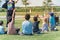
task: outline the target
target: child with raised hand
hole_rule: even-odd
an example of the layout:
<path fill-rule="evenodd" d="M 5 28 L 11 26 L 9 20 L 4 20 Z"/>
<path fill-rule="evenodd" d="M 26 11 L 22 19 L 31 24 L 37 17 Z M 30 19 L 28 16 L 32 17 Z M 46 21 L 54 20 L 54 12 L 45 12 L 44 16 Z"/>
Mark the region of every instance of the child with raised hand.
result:
<path fill-rule="evenodd" d="M 40 17 L 42 21 L 42 32 L 46 32 L 44 31 L 48 32 L 49 31 L 48 26 L 48 17 L 45 13 L 44 15 Z"/>
<path fill-rule="evenodd" d="M 39 25 L 40 21 L 38 21 L 38 17 L 36 16 L 34 16 L 33 21 L 34 19 L 33 28 L 33 33 L 35 33 L 40 34 L 41 30 L 40 28 L 39 30 Z"/>
<path fill-rule="evenodd" d="M 8 29 L 7 34 L 11 34 L 9 35 L 15 34 L 19 34 L 19 30 L 21 30 L 19 28 L 15 28 L 14 23 L 14 14 L 13 12 L 12 17 L 13 18 L 9 17 L 8 25 Z"/>

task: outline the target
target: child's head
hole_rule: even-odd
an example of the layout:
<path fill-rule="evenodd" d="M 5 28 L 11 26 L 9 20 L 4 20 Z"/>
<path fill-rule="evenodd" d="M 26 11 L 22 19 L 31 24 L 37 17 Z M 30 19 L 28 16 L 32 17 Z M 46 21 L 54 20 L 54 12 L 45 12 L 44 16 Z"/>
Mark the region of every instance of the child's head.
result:
<path fill-rule="evenodd" d="M 0 25 L 3 25 L 3 21 L 0 21 Z"/>
<path fill-rule="evenodd" d="M 36 17 L 34 17 L 33 20 L 36 21 L 39 19 Z"/>
<path fill-rule="evenodd" d="M 25 17 L 26 20 L 29 20 L 30 18 L 30 14 L 26 14 Z"/>
<path fill-rule="evenodd" d="M 47 18 L 44 18 L 44 22 L 48 23 L 46 22 L 48 21 Z"/>
<path fill-rule="evenodd" d="M 39 17 L 39 14 L 34 15 L 37 17 Z"/>
<path fill-rule="evenodd" d="M 54 16 L 54 13 L 50 13 L 50 16 Z"/>

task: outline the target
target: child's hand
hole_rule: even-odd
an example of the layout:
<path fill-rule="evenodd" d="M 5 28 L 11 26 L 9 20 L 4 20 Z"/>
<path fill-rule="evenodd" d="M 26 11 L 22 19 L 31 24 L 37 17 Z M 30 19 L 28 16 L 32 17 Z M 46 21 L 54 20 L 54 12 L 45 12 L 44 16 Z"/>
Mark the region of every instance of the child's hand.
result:
<path fill-rule="evenodd" d="M 41 16 L 40 15 L 40 19 L 43 19 L 45 17 Z"/>

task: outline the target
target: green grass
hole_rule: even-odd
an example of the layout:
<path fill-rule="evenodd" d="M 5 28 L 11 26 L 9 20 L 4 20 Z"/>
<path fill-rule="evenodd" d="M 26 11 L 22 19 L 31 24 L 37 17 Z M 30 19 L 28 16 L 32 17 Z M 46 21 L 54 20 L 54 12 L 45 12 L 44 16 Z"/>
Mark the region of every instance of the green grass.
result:
<path fill-rule="evenodd" d="M 60 31 L 56 32 L 51 32 L 43 34 L 39 34 L 39 35 L 36 34 L 32 36 L 26 36 L 14 35 L 0 35 L 0 40 L 60 40 Z"/>
<path fill-rule="evenodd" d="M 6 12 L 0 12 L 0 16 L 6 16 Z"/>
<path fill-rule="evenodd" d="M 32 36 L 27 36 L 15 35 L 0 35 L 0 40 L 60 40 L 60 31 L 56 32 L 50 32 L 43 34 L 36 35 L 38 34 L 36 34 Z"/>

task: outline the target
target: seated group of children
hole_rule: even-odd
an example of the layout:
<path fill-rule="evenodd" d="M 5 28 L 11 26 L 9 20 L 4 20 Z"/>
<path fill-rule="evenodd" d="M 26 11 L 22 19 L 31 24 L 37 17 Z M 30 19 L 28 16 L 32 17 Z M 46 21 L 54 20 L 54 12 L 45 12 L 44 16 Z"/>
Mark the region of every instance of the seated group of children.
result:
<path fill-rule="evenodd" d="M 36 16 L 34 16 L 33 20 L 34 20 L 33 24 L 29 19 L 30 19 L 30 14 L 26 14 L 25 17 L 25 21 L 23 21 L 22 26 L 22 32 L 19 33 L 20 29 L 21 28 L 15 28 L 14 23 L 14 17 L 10 18 L 9 17 L 8 29 L 9 30 L 5 31 L 4 32 L 3 21 L 0 21 L 0 34 L 17 34 L 30 35 L 35 34 L 33 33 L 40 34 L 41 32 L 48 31 L 49 31 L 48 26 L 47 20 L 48 22 L 47 18 L 48 19 L 47 17 L 42 17 L 43 21 L 42 26 L 43 26 L 41 30 L 39 27 L 39 25 L 40 21 L 38 21 L 38 17 Z M 55 14 L 51 13 L 49 19 L 50 27 L 51 31 L 54 31 L 56 29 L 55 22 L 54 15 Z"/>
<path fill-rule="evenodd" d="M 43 21 L 42 26 L 42 30 L 40 27 L 39 29 L 39 24 L 40 20 L 39 22 L 38 19 L 38 16 L 34 16 L 33 20 L 34 20 L 33 24 L 29 19 L 30 19 L 30 15 L 28 14 L 25 15 L 25 20 L 22 24 L 22 33 L 25 34 L 35 34 L 33 33 L 39 34 L 46 31 L 48 32 L 49 30 L 48 26 L 49 26 L 51 31 L 58 31 L 57 27 L 56 29 L 56 25 L 55 21 L 56 23 L 54 13 L 49 13 L 49 16 L 46 15 L 41 18 L 40 16 L 39 18 L 43 19 L 41 20 Z"/>

